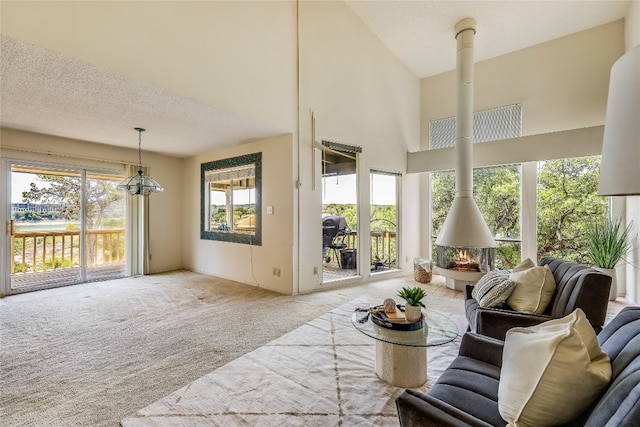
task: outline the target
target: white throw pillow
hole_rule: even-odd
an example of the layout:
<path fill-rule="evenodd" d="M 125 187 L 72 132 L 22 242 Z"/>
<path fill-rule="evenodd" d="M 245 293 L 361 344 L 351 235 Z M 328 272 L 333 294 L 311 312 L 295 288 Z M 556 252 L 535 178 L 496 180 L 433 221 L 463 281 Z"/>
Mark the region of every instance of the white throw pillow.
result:
<path fill-rule="evenodd" d="M 555 291 L 556 285 L 553 274 L 546 265 L 534 267 L 521 271 L 515 271 L 509 274 L 509 278 L 517 284 L 507 299 L 507 303 L 510 307 L 519 312 L 540 314 L 543 313 L 550 301 Z"/>
<path fill-rule="evenodd" d="M 472 291 L 472 297 L 479 303 L 480 307 L 494 307 L 507 299 L 517 284 L 509 278 L 508 274 L 497 272 L 490 272 L 485 275 L 477 282 Z"/>
<path fill-rule="evenodd" d="M 577 417 L 595 401 L 611 379 L 611 365 L 608 356 L 601 350 L 594 331 L 581 309 L 577 309 L 572 313 L 564 318 L 552 320 L 529 328 L 512 328 L 506 333 L 498 393 L 499 414 L 508 422 L 508 426 L 529 427 L 539 427 L 563 424 Z"/>

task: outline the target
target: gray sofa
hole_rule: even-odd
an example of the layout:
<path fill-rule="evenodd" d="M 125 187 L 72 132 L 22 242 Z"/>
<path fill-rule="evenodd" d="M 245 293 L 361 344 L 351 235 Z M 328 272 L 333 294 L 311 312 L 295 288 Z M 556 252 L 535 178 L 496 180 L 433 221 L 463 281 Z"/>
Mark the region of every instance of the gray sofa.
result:
<path fill-rule="evenodd" d="M 412 390 L 405 390 L 396 400 L 400 425 L 404 427 L 421 426 L 426 427 L 471 426 L 481 427 L 496 426 L 504 427 L 506 423 L 499 414 L 497 400 L 501 366 L 503 342 L 492 338 L 468 332 L 463 337 L 459 354 L 434 385 L 426 394 Z M 597 402 L 577 418 L 561 427 L 636 427 L 640 425 L 640 307 L 625 307 L 598 335 L 599 344 L 612 361 L 612 378 L 608 387 Z"/>
<path fill-rule="evenodd" d="M 607 309 L 611 282 L 610 277 L 594 269 L 558 258 L 547 257 L 540 260 L 538 266 L 547 265 L 553 274 L 556 284 L 556 290 L 550 302 L 541 315 L 516 312 L 506 304 L 493 308 L 481 308 L 471 294 L 474 286 L 468 285 L 465 291 L 465 309 L 470 331 L 504 340 L 507 330 L 514 327 L 523 327 L 532 326 L 556 318 L 561 318 L 571 313 L 577 308 L 581 308 L 597 334 L 600 332 L 604 323 Z"/>

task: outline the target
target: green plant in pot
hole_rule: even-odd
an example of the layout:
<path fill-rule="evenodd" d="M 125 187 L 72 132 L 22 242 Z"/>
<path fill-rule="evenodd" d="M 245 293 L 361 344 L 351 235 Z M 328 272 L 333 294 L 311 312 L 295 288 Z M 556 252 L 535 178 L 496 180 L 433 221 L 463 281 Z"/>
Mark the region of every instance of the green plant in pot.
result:
<path fill-rule="evenodd" d="M 612 219 L 608 217 L 605 221 L 596 223 L 590 227 L 588 232 L 589 246 L 589 251 L 587 255 L 589 259 L 596 269 L 612 277 L 611 289 L 609 299 L 614 301 L 617 296 L 617 288 L 615 268 L 618 263 L 631 249 L 633 245 L 633 239 L 631 233 L 633 223 L 631 222 L 624 229 L 621 218 Z"/>
<path fill-rule="evenodd" d="M 404 287 L 400 290 L 399 290 L 397 295 L 406 301 L 405 308 L 405 316 L 408 322 L 417 322 L 422 317 L 421 309 L 424 305 L 422 299 L 426 296 L 426 292 L 421 287 Z"/>

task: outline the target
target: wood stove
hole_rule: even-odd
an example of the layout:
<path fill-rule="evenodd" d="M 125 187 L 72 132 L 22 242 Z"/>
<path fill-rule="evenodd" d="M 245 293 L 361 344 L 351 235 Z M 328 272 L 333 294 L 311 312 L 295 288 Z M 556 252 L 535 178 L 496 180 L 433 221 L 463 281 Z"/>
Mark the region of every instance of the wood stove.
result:
<path fill-rule="evenodd" d="M 463 290 L 466 284 L 477 282 L 484 274 L 495 269 L 495 261 L 496 247 L 491 247 L 479 248 L 442 246 L 436 245 L 436 262 L 437 274 L 444 276 L 448 287 L 452 289 Z"/>
<path fill-rule="evenodd" d="M 436 267 L 434 272 L 445 277 L 447 287 L 462 291 L 467 283 L 475 283 L 486 273 L 494 269 L 494 264 L 496 243 L 473 197 L 473 71 L 473 53 L 475 30 L 475 20 L 466 17 L 455 26 L 457 44 L 456 77 L 457 97 L 456 120 L 456 161 L 455 196 L 451 207 L 436 240 Z"/>

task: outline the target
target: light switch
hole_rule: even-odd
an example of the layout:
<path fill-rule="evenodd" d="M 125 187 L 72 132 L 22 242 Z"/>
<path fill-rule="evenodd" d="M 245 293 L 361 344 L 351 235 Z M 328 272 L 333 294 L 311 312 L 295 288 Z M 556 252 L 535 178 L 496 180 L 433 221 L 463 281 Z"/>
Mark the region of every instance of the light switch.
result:
<path fill-rule="evenodd" d="M 269 215 L 273 215 L 274 211 L 274 206 L 270 205 L 266 207 L 266 213 Z"/>

